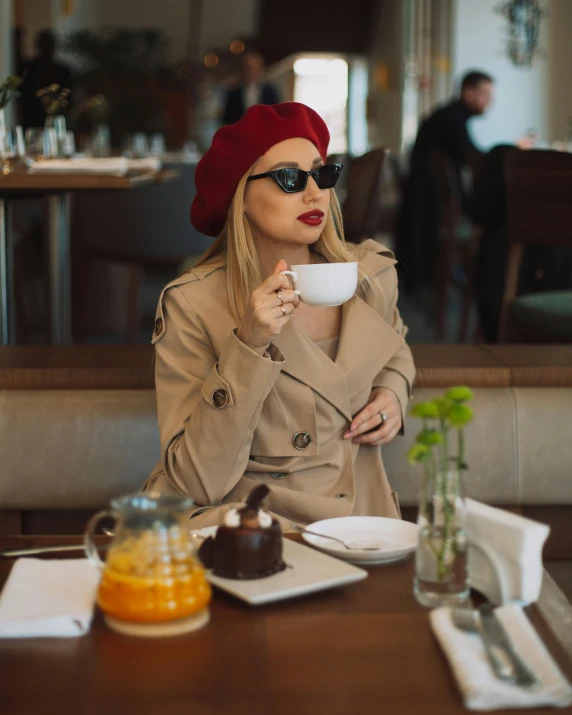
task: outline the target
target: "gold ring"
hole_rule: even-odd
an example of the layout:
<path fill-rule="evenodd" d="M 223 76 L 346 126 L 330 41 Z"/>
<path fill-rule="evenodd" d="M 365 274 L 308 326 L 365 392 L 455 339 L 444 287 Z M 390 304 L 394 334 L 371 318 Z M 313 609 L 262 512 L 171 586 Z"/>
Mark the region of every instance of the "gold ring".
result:
<path fill-rule="evenodd" d="M 279 290 L 276 294 L 280 302 L 280 305 L 284 304 L 283 303 L 282 292 L 280 291 Z"/>
<path fill-rule="evenodd" d="M 286 310 L 283 304 L 279 304 L 281 305 L 279 307 L 281 308 L 283 316 L 286 315 Z"/>

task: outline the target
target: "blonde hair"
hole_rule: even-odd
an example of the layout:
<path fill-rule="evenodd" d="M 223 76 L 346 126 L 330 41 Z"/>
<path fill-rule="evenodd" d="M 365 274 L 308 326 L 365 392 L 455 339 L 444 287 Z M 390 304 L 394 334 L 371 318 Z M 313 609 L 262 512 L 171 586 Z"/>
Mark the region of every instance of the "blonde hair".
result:
<path fill-rule="evenodd" d="M 244 210 L 244 196 L 248 177 L 252 171 L 252 167 L 240 180 L 234 194 L 229 210 L 225 226 L 208 250 L 200 257 L 193 267 L 206 265 L 222 255 L 226 255 L 227 267 L 227 289 L 232 315 L 239 324 L 252 291 L 263 281 L 258 255 L 249 223 Z M 348 249 L 344 238 L 341 208 L 334 190 L 330 189 L 330 206 L 325 226 L 318 240 L 312 245 L 312 249 L 319 253 L 329 262 L 353 262 L 357 259 Z M 378 281 L 372 272 L 359 265 L 359 284 L 358 293 L 368 304 L 373 304 L 381 292 Z"/>

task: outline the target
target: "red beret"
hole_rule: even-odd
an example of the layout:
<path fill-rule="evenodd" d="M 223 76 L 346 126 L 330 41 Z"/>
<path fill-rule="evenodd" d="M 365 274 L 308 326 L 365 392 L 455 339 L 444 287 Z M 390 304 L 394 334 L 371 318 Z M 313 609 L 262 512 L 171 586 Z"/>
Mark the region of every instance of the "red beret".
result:
<path fill-rule="evenodd" d="M 196 194 L 191 207 L 191 222 L 198 231 L 209 236 L 218 236 L 224 226 L 235 190 L 241 178 L 252 165 L 274 145 L 290 138 L 306 138 L 315 145 L 321 156 L 325 161 L 329 139 L 329 132 L 323 119 L 312 109 L 302 103 L 288 102 L 274 105 L 255 105 L 249 108 L 240 120 L 233 124 L 221 128 L 215 133 L 211 146 L 198 163 L 195 174 Z"/>

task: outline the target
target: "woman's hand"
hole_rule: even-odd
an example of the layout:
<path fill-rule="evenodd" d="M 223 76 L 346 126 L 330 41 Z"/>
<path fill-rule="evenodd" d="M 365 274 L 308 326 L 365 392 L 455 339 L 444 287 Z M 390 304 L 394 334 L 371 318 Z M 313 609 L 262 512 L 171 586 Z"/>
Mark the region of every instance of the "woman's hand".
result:
<path fill-rule="evenodd" d="M 344 435 L 344 439 L 351 439 L 354 444 L 366 444 L 377 446 L 391 442 L 398 433 L 402 425 L 401 407 L 397 397 L 393 391 L 387 388 L 380 387 L 372 390 L 368 404 L 352 421 L 350 428 Z M 385 415 L 385 421 L 380 415 Z"/>
<path fill-rule="evenodd" d="M 299 304 L 299 297 L 291 287 L 288 278 L 280 272 L 289 268 L 284 260 L 280 260 L 275 267 L 272 275 L 253 291 L 246 308 L 241 324 L 238 329 L 237 336 L 241 341 L 254 351 L 262 355 L 266 350 L 272 339 L 278 335 L 284 327 Z"/>

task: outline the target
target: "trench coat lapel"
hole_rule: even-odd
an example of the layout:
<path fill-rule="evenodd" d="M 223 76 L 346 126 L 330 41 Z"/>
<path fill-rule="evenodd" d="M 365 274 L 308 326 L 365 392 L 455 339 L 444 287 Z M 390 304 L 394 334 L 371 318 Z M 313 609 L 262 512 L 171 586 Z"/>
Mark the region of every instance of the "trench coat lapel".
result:
<path fill-rule="evenodd" d="M 366 383 L 370 383 L 405 341 L 382 317 L 359 296 L 355 295 L 344 307 L 340 339 L 336 361 L 336 365 L 344 375 L 350 397 L 360 392 Z"/>
<path fill-rule="evenodd" d="M 282 367 L 282 371 L 309 386 L 336 407 L 350 421 L 351 415 L 350 399 L 347 382 L 343 373 L 335 363 L 310 339 L 295 328 L 290 321 L 273 341 L 285 357 L 285 361 Z"/>
<path fill-rule="evenodd" d="M 334 362 L 310 339 L 298 330 L 290 321 L 273 341 L 286 358 L 281 370 L 309 386 L 332 404 L 351 422 L 353 414 L 352 397 L 363 389 L 364 385 L 370 383 L 404 341 L 376 311 L 356 295 L 343 306 L 342 324 L 337 356 Z"/>

